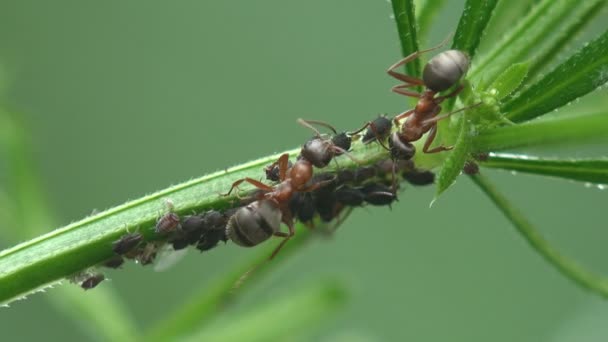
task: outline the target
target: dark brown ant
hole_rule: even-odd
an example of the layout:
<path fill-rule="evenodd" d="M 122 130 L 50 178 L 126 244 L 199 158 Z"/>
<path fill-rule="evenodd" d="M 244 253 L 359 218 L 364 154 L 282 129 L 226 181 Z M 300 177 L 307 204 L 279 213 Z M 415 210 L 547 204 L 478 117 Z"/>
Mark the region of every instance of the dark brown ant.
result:
<path fill-rule="evenodd" d="M 453 114 L 477 105 L 467 107 L 439 116 L 441 109 L 440 104 L 447 99 L 457 96 L 465 87 L 458 83 L 468 70 L 470 63 L 470 59 L 466 53 L 458 50 L 451 50 L 445 51 L 435 56 L 425 65 L 421 79 L 397 72 L 396 69 L 418 58 L 421 54 L 435 50 L 443 46 L 447 41 L 447 39 L 438 46 L 425 50 L 414 52 L 391 66 L 387 71 L 390 76 L 405 83 L 393 87 L 392 91 L 402 95 L 417 98 L 418 102 L 414 108 L 397 115 L 393 120 L 396 125 L 400 127 L 398 131 L 392 134 L 389 140 L 389 144 L 392 153 L 397 154 L 413 142 L 418 140 L 428 131 L 428 136 L 423 146 L 423 153 L 435 153 L 452 149 L 454 146 L 441 146 L 430 148 L 437 132 L 437 122 L 448 117 Z M 445 96 L 435 96 L 440 92 L 450 89 L 457 84 L 459 85 L 452 91 Z M 426 89 L 421 93 L 406 89 L 421 86 Z M 408 119 L 403 124 L 399 123 L 404 117 Z M 401 156 L 393 155 L 395 159 Z"/>
<path fill-rule="evenodd" d="M 94 288 L 105 279 L 104 275 L 100 273 L 96 273 L 98 274 L 93 274 L 91 275 L 80 283 L 80 286 L 85 290 L 89 290 Z"/>
<path fill-rule="evenodd" d="M 274 201 L 275 207 L 279 209 L 281 220 L 288 226 L 289 232 L 285 233 L 279 231 L 279 229 L 254 232 L 255 224 L 260 220 L 251 218 L 252 223 L 245 225 L 252 230 L 240 239 L 234 229 L 231 235 L 227 234 L 230 239 L 241 245 L 254 245 L 264 241 L 272 235 L 285 237 L 270 257 L 273 258 L 282 247 L 295 233 L 293 225 L 293 215 L 289 208 L 289 203 L 294 194 L 302 192 L 309 192 L 314 191 L 333 182 L 333 179 L 310 183 L 313 177 L 313 167 L 322 168 L 328 165 L 335 156 L 347 153 L 352 140 L 347 133 L 338 133 L 334 128 L 325 122 L 299 119 L 298 123 L 312 130 L 317 134 L 305 143 L 296 162 L 290 167 L 288 154 L 283 154 L 276 161 L 265 168 L 266 173 L 274 178 L 274 169 L 278 166 L 278 184 L 270 186 L 252 178 L 245 178 L 235 181 L 225 197 L 241 184 L 246 182 L 261 190 L 260 199 L 240 210 L 231 218 L 233 228 L 239 217 L 244 220 L 254 212 L 260 212 L 268 215 L 271 211 L 268 204 L 262 205 L 262 199 Z M 336 134 L 330 139 L 323 137 L 319 131 L 311 125 L 320 125 L 328 128 Z M 248 234 L 252 237 L 247 240 Z"/>

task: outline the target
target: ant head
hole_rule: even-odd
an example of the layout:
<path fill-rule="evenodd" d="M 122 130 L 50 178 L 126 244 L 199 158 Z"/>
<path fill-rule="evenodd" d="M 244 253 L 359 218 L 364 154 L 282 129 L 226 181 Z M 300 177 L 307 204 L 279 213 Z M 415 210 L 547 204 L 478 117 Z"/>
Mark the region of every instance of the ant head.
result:
<path fill-rule="evenodd" d="M 423 72 L 423 80 L 427 88 L 428 88 L 435 92 L 440 92 L 448 89 L 455 85 L 467 72 L 470 64 L 470 58 L 464 52 L 457 50 L 449 50 L 441 53 L 432 58 L 425 66 Z"/>
<path fill-rule="evenodd" d="M 332 142 L 322 138 L 314 137 L 306 142 L 302 148 L 300 153 L 302 157 L 308 161 L 316 167 L 321 168 L 327 166 L 334 156 L 335 154 L 332 148 Z"/>
<path fill-rule="evenodd" d="M 350 149 L 352 141 L 351 137 L 345 132 L 343 132 L 333 136 L 331 140 L 334 146 L 338 147 L 343 150 L 347 151 Z M 341 152 L 337 153 L 335 154 L 341 154 Z"/>

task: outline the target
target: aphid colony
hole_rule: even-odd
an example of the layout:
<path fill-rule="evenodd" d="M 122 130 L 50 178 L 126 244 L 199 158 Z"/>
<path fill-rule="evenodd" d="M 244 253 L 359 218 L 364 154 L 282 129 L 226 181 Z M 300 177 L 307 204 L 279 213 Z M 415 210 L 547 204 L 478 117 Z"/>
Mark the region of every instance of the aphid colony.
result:
<path fill-rule="evenodd" d="M 271 260 L 295 233 L 293 221 L 297 220 L 313 227 L 315 216 L 326 222 L 339 218 L 344 209 L 366 205 L 389 206 L 395 201 L 399 175 L 413 185 L 425 185 L 434 183 L 433 172 L 416 169 L 411 159 L 415 153 L 413 142 L 420 139 L 425 133 L 429 133 L 422 150 L 426 153 L 434 153 L 452 149 L 445 146 L 430 148 L 437 131 L 437 122 L 460 110 L 439 116 L 441 104 L 445 99 L 456 96 L 463 88 L 459 81 L 468 69 L 469 60 L 465 53 L 455 50 L 445 51 L 432 58 L 425 66 L 422 79 L 397 72 L 397 68 L 419 57 L 423 53 L 437 49 L 441 46 L 411 54 L 389 68 L 388 74 L 405 83 L 392 88 L 395 93 L 418 98 L 416 107 L 397 115 L 392 120 L 383 115 L 367 123 L 360 130 L 339 133 L 330 125 L 325 122 L 298 120 L 300 124 L 310 129 L 316 134 L 304 144 L 295 162 L 289 161 L 289 154 L 284 154 L 263 170 L 269 184 L 253 178 L 245 178 L 235 181 L 224 196 L 228 196 L 242 184 L 247 183 L 255 187 L 256 191 L 243 198 L 232 208 L 222 212 L 213 210 L 182 217 L 173 212 L 173 205 L 168 205 L 168 212 L 158 219 L 154 230 L 158 237 L 153 241 L 146 241 L 140 232 L 126 234 L 112 244 L 114 256 L 102 264 L 107 267 L 116 268 L 121 266 L 125 257 L 143 265 L 151 264 L 161 247 L 170 246 L 174 251 L 193 245 L 202 252 L 213 248 L 221 241 L 231 241 L 237 245 L 245 247 L 255 246 L 275 235 L 283 239 L 270 256 Z M 360 167 L 353 169 L 340 169 L 336 172 L 314 174 L 314 168 L 323 169 L 335 158 L 342 155 L 353 159 L 356 165 L 360 163 L 348 153 L 355 138 L 366 144 L 376 141 L 390 152 L 390 158 L 382 161 L 373 166 Z M 93 272 L 83 273 L 71 278 L 85 289 L 93 288 L 105 278 L 102 274 Z M 331 136 L 321 134 L 314 126 L 322 126 L 332 131 Z M 425 87 L 424 92 L 419 93 L 406 89 L 418 86 Z M 435 96 L 440 92 L 456 87 L 445 96 Z M 281 222 L 287 226 L 288 232 L 281 231 Z M 393 123 L 398 128 L 392 132 Z M 364 136 L 358 135 L 365 130 Z M 388 139 L 388 148 L 384 143 Z"/>

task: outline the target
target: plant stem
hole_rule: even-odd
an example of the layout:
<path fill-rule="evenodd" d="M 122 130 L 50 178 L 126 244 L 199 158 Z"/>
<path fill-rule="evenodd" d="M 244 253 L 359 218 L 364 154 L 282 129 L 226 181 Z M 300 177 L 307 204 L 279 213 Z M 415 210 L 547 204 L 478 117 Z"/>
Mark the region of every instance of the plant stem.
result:
<path fill-rule="evenodd" d="M 478 174 L 470 177 L 492 201 L 504 215 L 533 248 L 562 274 L 576 283 L 583 288 L 591 291 L 605 298 L 608 298 L 608 279 L 590 272 L 572 260 L 559 253 L 548 241 L 543 238 L 538 230 L 524 217 L 522 213 L 509 202 L 490 182 L 487 178 Z"/>

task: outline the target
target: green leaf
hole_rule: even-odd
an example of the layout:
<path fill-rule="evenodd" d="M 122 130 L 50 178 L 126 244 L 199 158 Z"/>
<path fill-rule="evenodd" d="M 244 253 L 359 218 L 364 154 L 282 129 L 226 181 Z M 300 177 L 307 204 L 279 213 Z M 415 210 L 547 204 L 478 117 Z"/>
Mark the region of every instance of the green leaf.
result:
<path fill-rule="evenodd" d="M 539 157 L 522 154 L 496 154 L 492 153 L 489 158 L 480 164 L 485 167 L 498 168 L 539 175 L 555 177 L 603 185 L 608 184 L 608 159 L 560 159 Z"/>
<path fill-rule="evenodd" d="M 515 122 L 527 121 L 560 107 L 596 89 L 608 81 L 608 30 L 598 38 L 588 44 L 571 57 L 529 88 L 502 106 L 502 110 L 506 113 L 508 118 Z"/>
<path fill-rule="evenodd" d="M 460 131 L 453 150 L 449 152 L 444 152 L 449 154 L 442 167 L 437 178 L 437 188 L 435 198 L 436 199 L 453 184 L 456 178 L 460 175 L 465 163 L 469 157 L 471 146 L 471 131 L 472 127 L 465 114 L 463 114 L 460 120 Z"/>
<path fill-rule="evenodd" d="M 496 79 L 489 87 L 489 89 L 495 89 L 497 92 L 497 98 L 500 100 L 504 98 L 516 90 L 520 86 L 522 82 L 526 77 L 530 63 L 526 62 L 524 63 L 518 63 L 513 65 L 506 69 L 503 73 L 499 75 Z"/>
<path fill-rule="evenodd" d="M 492 49 L 478 59 L 469 77 L 476 80 L 483 77 L 486 81 L 491 82 L 506 68 L 512 64 L 526 60 L 532 59 L 536 56 L 548 56 L 552 58 L 557 56 L 545 54 L 557 47 L 560 41 L 556 32 L 560 32 L 572 22 L 577 21 L 571 19 L 573 14 L 579 13 L 579 8 L 586 8 L 594 3 L 606 0 L 579 1 L 563 0 L 542 0 L 516 25 L 504 34 L 502 40 L 492 44 Z M 549 58 L 544 60 L 548 62 Z"/>
<path fill-rule="evenodd" d="M 464 10 L 460 19 L 452 47 L 459 50 L 467 52 L 467 53 L 472 60 L 474 57 L 479 44 L 480 40 L 491 17 L 494 9 L 498 0 L 467 0 L 465 4 Z"/>
<path fill-rule="evenodd" d="M 532 0 L 530 1 L 498 1 L 492 17 L 489 22 L 482 40 L 480 44 L 478 56 L 480 58 L 482 53 L 490 49 L 503 38 L 504 34 L 513 28 L 517 22 L 526 16 L 526 15 L 538 0 Z"/>
<path fill-rule="evenodd" d="M 608 279 L 587 270 L 571 259 L 564 256 L 546 240 L 542 236 L 538 230 L 530 223 L 520 211 L 516 208 L 492 185 L 488 179 L 479 174 L 470 177 L 475 183 L 492 201 L 503 214 L 526 240 L 530 245 L 534 249 L 547 261 L 565 276 L 573 281 L 581 287 L 591 291 L 605 298 L 608 298 Z"/>
<path fill-rule="evenodd" d="M 473 149 L 478 152 L 491 152 L 539 146 L 558 146 L 562 145 L 575 146 L 595 142 L 604 142 L 608 140 L 608 112 L 571 117 L 537 120 L 528 123 L 502 127 L 483 131 L 473 139 Z"/>
<path fill-rule="evenodd" d="M 447 0 L 430 0 L 424 2 L 417 11 L 417 20 L 419 28 L 418 32 L 419 39 L 422 44 L 426 43 L 431 26 L 440 10 L 445 6 Z"/>
<path fill-rule="evenodd" d="M 413 0 L 392 0 L 392 6 L 402 50 L 402 55 L 406 56 L 414 52 L 419 50 L 419 46 L 415 15 L 415 10 Z M 405 65 L 406 73 L 410 75 L 420 75 L 421 73 L 420 59 L 416 59 Z"/>
<path fill-rule="evenodd" d="M 347 296 L 344 287 L 334 282 L 325 281 L 320 284 L 295 292 L 290 291 L 285 295 L 266 304 L 262 303 L 254 310 L 243 314 L 230 314 L 224 317 L 211 326 L 207 327 L 187 341 L 283 341 L 291 340 L 310 331 L 311 327 L 316 327 L 320 324 L 328 322 L 344 304 Z"/>
<path fill-rule="evenodd" d="M 573 9 L 571 14 L 557 26 L 555 33 L 544 38 L 543 43 L 541 47 L 536 49 L 528 75 L 526 82 L 534 79 L 536 75 L 557 58 L 569 45 L 573 41 L 578 37 L 580 33 L 592 23 L 595 17 L 604 12 L 604 8 L 608 5 L 608 1 L 604 0 L 593 0 L 589 1 L 583 1 L 579 2 L 577 7 Z"/>

